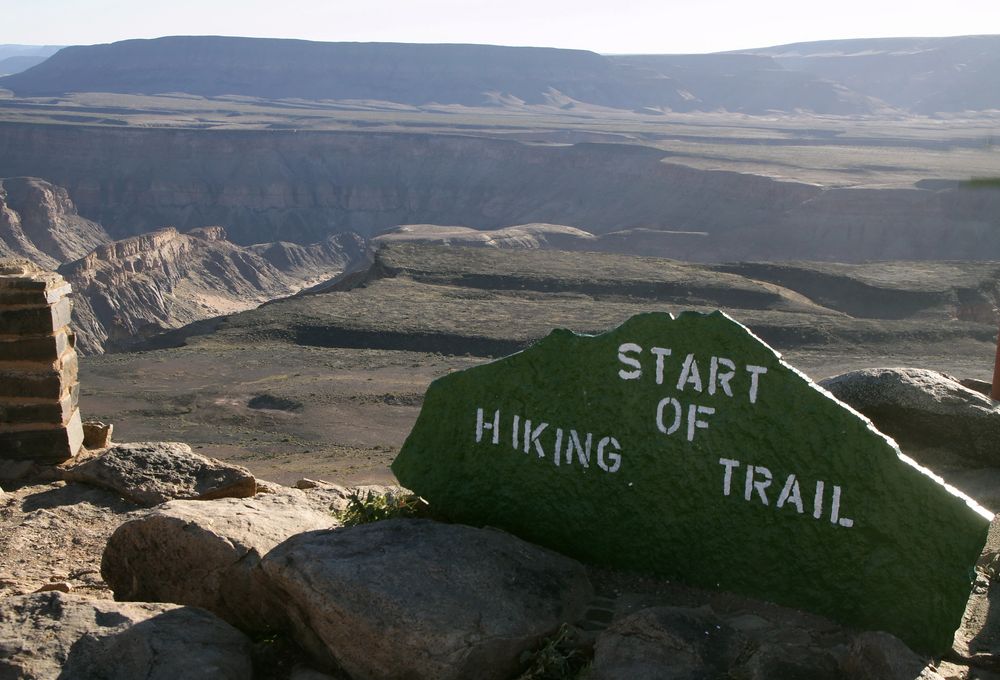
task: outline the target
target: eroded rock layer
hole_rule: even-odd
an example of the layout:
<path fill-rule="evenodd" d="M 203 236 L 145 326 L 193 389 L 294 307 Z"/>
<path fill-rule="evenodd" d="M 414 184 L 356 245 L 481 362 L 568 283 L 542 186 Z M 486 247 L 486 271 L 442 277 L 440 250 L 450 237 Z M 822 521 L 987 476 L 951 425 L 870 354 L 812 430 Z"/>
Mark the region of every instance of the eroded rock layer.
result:
<path fill-rule="evenodd" d="M 461 225 L 478 229 L 495 229 L 519 224 L 546 223 L 569 225 L 597 234 L 635 230 L 658 248 L 648 253 L 699 260 L 804 259 L 852 262 L 879 259 L 1000 259 L 1000 188 L 969 188 L 956 183 L 896 189 L 830 188 L 736 172 L 701 170 L 669 163 L 666 151 L 620 144 L 537 145 L 454 135 L 346 132 L 129 129 L 51 125 L 1 124 L 0 129 L 0 174 L 32 174 L 65 186 L 84 215 L 101 223 L 118 239 L 169 224 L 184 230 L 208 224 L 223 224 L 233 242 L 246 245 L 280 240 L 308 244 L 347 230 L 370 236 L 402 224 Z M 660 240 L 652 232 L 682 232 Z"/>
<path fill-rule="evenodd" d="M 126 346 L 137 339 L 201 319 L 246 310 L 277 297 L 289 295 L 306 286 L 335 276 L 363 251 L 363 242 L 352 234 L 340 234 L 308 247 L 278 242 L 245 249 L 227 240 L 222 227 L 199 228 L 183 234 L 170 227 L 101 246 L 85 257 L 62 266 L 60 270 L 79 293 L 75 316 L 81 351 L 87 354 L 101 353 L 107 348 Z"/>

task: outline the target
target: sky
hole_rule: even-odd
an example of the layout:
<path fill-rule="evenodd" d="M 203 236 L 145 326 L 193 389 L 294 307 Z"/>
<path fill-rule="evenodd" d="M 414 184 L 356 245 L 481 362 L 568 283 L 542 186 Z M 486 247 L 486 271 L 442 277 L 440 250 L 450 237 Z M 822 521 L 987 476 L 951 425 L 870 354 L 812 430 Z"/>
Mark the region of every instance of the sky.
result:
<path fill-rule="evenodd" d="M 956 0 L 930 3 L 919 0 L 839 0 L 821 3 L 811 0 L 517 0 L 175 0 L 154 3 L 140 0 L 0 0 L 0 44 L 91 44 L 170 35 L 221 35 L 291 38 L 325 41 L 451 42 L 541 46 L 587 49 L 603 53 L 695 53 L 730 50 L 815 40 L 871 37 L 1000 34 L 1000 0 Z"/>

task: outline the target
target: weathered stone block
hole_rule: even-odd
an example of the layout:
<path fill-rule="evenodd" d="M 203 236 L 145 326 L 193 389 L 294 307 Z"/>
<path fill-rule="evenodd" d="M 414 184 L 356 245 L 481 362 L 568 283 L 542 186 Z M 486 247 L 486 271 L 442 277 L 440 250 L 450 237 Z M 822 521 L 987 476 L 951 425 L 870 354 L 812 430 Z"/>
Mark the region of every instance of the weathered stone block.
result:
<path fill-rule="evenodd" d="M 64 297 L 52 306 L 46 307 L 33 307 L 0 309 L 0 327 L 5 335 L 27 335 L 50 334 L 55 333 L 70 323 L 72 306 L 70 299 Z"/>
<path fill-rule="evenodd" d="M 0 307 L 9 306 L 49 306 L 71 294 L 72 288 L 70 284 L 59 277 L 59 281 L 52 281 L 46 287 L 39 289 L 0 288 Z"/>
<path fill-rule="evenodd" d="M 0 362 L 17 361 L 53 362 L 64 354 L 68 349 L 74 347 L 73 334 L 66 329 L 62 329 L 54 334 L 34 337 L 17 337 L 4 339 L 0 337 Z"/>
<path fill-rule="evenodd" d="M 740 324 L 719 312 L 710 315 L 645 313 L 602 335 L 590 337 L 559 330 L 523 352 L 438 379 L 428 389 L 419 419 L 392 467 L 400 483 L 427 499 L 435 511 L 461 522 L 502 527 L 532 541 L 591 562 L 646 571 L 705 588 L 737 592 L 822 614 L 853 626 L 890 631 L 918 650 L 936 654 L 949 648 L 970 592 L 975 563 L 986 538 L 990 514 L 905 456 L 867 420 L 803 376 Z"/>
<path fill-rule="evenodd" d="M 0 260 L 0 289 L 5 290 L 17 289 L 22 290 L 42 290 L 65 283 L 63 277 L 55 272 L 51 272 L 42 268 L 30 261 L 22 258 L 6 258 Z"/>
<path fill-rule="evenodd" d="M 74 398 L 78 393 L 78 388 L 65 393 L 61 400 L 57 401 L 49 400 L 44 401 L 20 400 L 0 398 L 0 431 L 15 424 L 28 423 L 35 423 L 61 425 L 68 423 L 77 405 Z"/>
<path fill-rule="evenodd" d="M 150 442 L 120 444 L 63 472 L 66 481 L 76 481 L 114 490 L 128 500 L 142 505 L 153 506 L 174 498 L 208 500 L 230 497 L 250 497 L 256 493 L 256 480 L 246 468 L 195 454 L 187 444 L 171 442 Z"/>
<path fill-rule="evenodd" d="M 113 424 L 108 424 L 98 421 L 83 421 L 84 442 L 84 446 L 89 449 L 102 449 L 110 446 L 113 429 Z"/>
<path fill-rule="evenodd" d="M 82 446 L 83 434 L 79 411 L 75 411 L 66 427 L 28 431 L 0 433 L 0 458 L 20 460 L 31 460 L 42 463 L 61 463 L 75 456 Z"/>
<path fill-rule="evenodd" d="M 26 370 L 9 368 L 0 368 L 0 397 L 26 397 L 59 400 L 72 388 L 77 381 L 78 375 L 78 359 L 75 353 L 69 353 L 62 358 L 60 371 L 50 369 L 34 372 L 30 372 Z"/>

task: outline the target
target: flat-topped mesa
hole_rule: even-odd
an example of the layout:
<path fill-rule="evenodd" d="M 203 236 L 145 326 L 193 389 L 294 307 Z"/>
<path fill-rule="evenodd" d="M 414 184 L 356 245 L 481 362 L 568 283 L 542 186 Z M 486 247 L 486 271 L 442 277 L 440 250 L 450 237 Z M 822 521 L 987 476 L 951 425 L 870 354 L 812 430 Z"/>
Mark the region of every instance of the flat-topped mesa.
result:
<path fill-rule="evenodd" d="M 59 463 L 74 457 L 82 447 L 83 433 L 78 404 L 79 395 L 78 366 L 74 335 L 69 328 L 72 306 L 69 296 L 72 287 L 59 275 L 42 269 L 25 259 L 2 259 L 0 263 L 0 459 L 28 459 L 43 463 Z"/>

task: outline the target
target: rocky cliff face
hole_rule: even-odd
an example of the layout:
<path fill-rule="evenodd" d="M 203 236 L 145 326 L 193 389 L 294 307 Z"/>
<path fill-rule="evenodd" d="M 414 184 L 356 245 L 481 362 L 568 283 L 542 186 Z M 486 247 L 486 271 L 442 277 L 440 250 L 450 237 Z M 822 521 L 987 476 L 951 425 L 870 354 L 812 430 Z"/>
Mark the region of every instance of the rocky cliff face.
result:
<path fill-rule="evenodd" d="M 228 241 L 222 227 L 203 227 L 180 234 L 176 228 L 165 228 L 114 242 L 99 223 L 80 217 L 66 189 L 32 176 L 0 179 L 0 257 L 22 256 L 47 269 L 59 269 L 73 286 L 75 300 L 73 324 L 78 336 L 78 349 L 85 354 L 101 353 L 108 348 L 126 346 L 138 338 L 205 318 L 250 309 L 267 300 L 288 295 L 338 275 L 364 252 L 364 240 L 352 234 L 338 234 L 309 245 L 275 242 L 242 247 Z"/>
<path fill-rule="evenodd" d="M 0 257 L 18 256 L 28 258 L 40 266 L 51 269 L 63 262 L 81 257 L 100 244 L 106 243 L 112 239 L 99 224 L 81 217 L 65 189 L 40 179 L 31 177 L 0 178 Z"/>
<path fill-rule="evenodd" d="M 596 250 L 599 239 L 592 234 L 573 227 L 549 224 L 532 224 L 520 225 L 494 230 L 476 230 L 465 226 L 417 225 L 402 225 L 372 239 L 373 245 L 402 242 L 423 244 L 510 249 L 532 249 L 547 248 L 563 250 Z"/>
<path fill-rule="evenodd" d="M 76 295 L 74 323 L 78 336 L 78 349 L 85 354 L 101 353 L 107 349 L 125 347 L 140 338 L 206 318 L 250 309 L 268 300 L 291 294 L 302 288 L 337 275 L 364 250 L 363 240 L 352 234 L 339 234 L 324 242 L 306 246 L 280 243 L 244 248 L 227 241 L 222 227 L 205 227 L 182 234 L 172 227 L 102 245 L 81 259 L 63 265 L 59 270 L 72 284 Z"/>
<path fill-rule="evenodd" d="M 544 146 L 461 136 L 339 132 L 146 130 L 64 126 L 0 124 L 0 172 L 39 175 L 66 187 L 84 215 L 103 224 L 116 239 L 172 224 L 183 230 L 206 224 L 222 224 L 233 241 L 243 245 L 280 241 L 310 244 L 346 230 L 369 236 L 402 224 L 462 225 L 484 230 L 520 224 L 547 223 L 570 225 L 598 234 L 635 229 L 705 233 L 695 239 L 667 237 L 660 255 L 704 260 L 799 259 L 857 261 L 892 258 L 929 259 L 1000 259 L 1000 188 L 965 188 L 956 183 L 901 190 L 835 189 L 732 172 L 704 171 L 664 162 L 664 153 L 652 148 L 610 144 Z"/>

